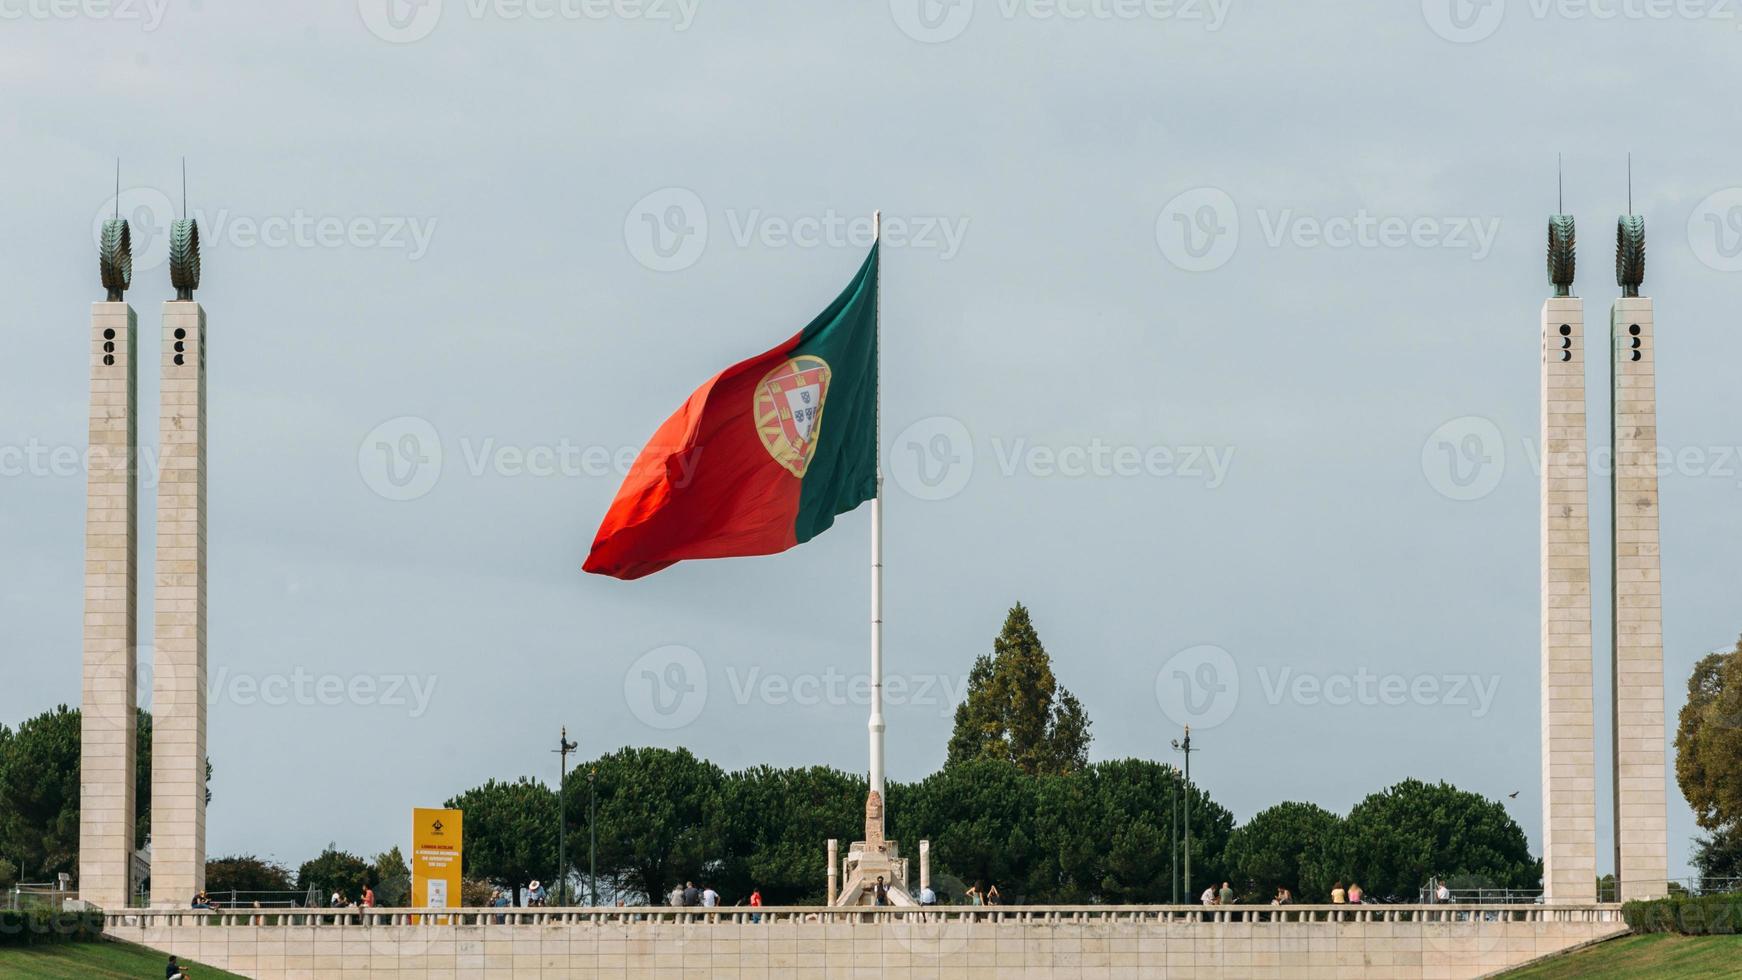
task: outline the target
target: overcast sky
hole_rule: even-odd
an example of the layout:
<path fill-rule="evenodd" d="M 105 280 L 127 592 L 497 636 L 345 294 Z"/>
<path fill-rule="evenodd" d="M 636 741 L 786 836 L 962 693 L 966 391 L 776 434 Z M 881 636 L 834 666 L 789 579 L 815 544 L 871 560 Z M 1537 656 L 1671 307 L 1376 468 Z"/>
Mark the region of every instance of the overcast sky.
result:
<path fill-rule="evenodd" d="M 1178 758 L 1167 745 L 1195 717 L 1194 777 L 1242 820 L 1276 801 L 1309 800 L 1339 812 L 1398 779 L 1442 779 L 1501 800 L 1540 847 L 1537 434 L 1544 233 L 1560 151 L 1583 245 L 1576 291 L 1588 301 L 1592 437 L 1605 443 L 1613 223 L 1626 206 L 1625 153 L 1631 149 L 1658 327 L 1666 682 L 1672 728 L 1692 662 L 1742 633 L 1735 555 L 1742 530 L 1742 334 L 1732 327 L 1742 276 L 1742 147 L 1732 101 L 1742 18 L 1735 4 L 1429 0 L 1310 4 L 1262 0 L 871 0 L 718 4 L 688 0 L 332 0 L 292 6 L 167 0 L 0 0 L 0 169 L 10 190 L 0 251 L 0 657 L 0 719 L 11 724 L 79 695 L 88 303 L 102 299 L 92 229 L 112 205 L 115 157 L 135 237 L 142 445 L 154 451 L 166 231 L 188 156 L 188 206 L 202 223 L 209 339 L 210 854 L 257 852 L 296 865 L 330 841 L 363 853 L 408 843 L 411 813 L 493 776 L 554 778 L 559 725 L 591 756 L 629 744 L 684 746 L 730 769 L 756 763 L 866 768 L 868 510 L 785 556 L 685 564 L 629 584 L 578 571 L 625 461 L 704 378 L 792 334 L 832 298 L 864 258 L 869 211 L 884 208 L 883 333 L 889 775 L 911 781 L 938 768 L 966 673 L 1019 599 L 1093 722 L 1092 758 Z M 155 487 L 149 458 L 140 496 L 141 674 L 148 678 Z M 1599 706 L 1607 705 L 1607 551 L 1594 542 Z M 1692 815 L 1670 786 L 1671 874 L 1685 874 Z M 1598 800 L 1608 800 L 1608 712 L 1599 708 Z M 1592 527 L 1608 527 L 1607 484 L 1593 475 Z M 1607 803 L 1599 807 L 1600 867 L 1610 868 Z"/>

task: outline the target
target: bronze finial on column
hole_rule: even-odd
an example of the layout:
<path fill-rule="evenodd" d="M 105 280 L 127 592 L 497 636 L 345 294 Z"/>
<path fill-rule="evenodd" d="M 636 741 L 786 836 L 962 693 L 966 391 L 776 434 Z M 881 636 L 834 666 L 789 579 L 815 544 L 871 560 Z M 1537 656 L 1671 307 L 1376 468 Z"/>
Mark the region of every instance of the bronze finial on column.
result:
<path fill-rule="evenodd" d="M 1557 213 L 1549 217 L 1548 233 L 1547 269 L 1550 282 L 1555 288 L 1555 297 L 1569 297 L 1576 270 L 1576 245 L 1575 222 L 1573 216 L 1563 213 Z M 1557 212 L 1564 212 L 1564 200 L 1557 157 Z"/>

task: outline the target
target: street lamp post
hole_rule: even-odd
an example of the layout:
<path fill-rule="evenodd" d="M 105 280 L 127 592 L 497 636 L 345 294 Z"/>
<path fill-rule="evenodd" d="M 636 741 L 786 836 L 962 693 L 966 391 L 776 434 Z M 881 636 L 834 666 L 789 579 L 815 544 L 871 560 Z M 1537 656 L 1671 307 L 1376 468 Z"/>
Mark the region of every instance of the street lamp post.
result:
<path fill-rule="evenodd" d="M 596 809 L 595 805 L 596 797 L 595 786 L 596 766 L 591 766 L 588 773 L 589 795 L 589 882 L 590 906 L 598 906 L 596 863 Z"/>
<path fill-rule="evenodd" d="M 562 727 L 559 739 L 559 748 L 555 750 L 559 755 L 558 817 L 559 831 L 559 859 L 558 878 L 559 892 L 558 905 L 567 905 L 566 816 L 566 756 L 578 747 L 577 743 L 568 740 L 566 734 L 566 725 Z"/>
<path fill-rule="evenodd" d="M 1169 795 L 1170 829 L 1170 885 L 1173 905 L 1179 904 L 1179 879 L 1178 875 L 1179 841 L 1179 815 L 1177 799 L 1179 778 L 1177 768 L 1170 773 Z"/>
<path fill-rule="evenodd" d="M 1191 784 L 1190 779 L 1190 755 L 1193 750 L 1191 742 L 1190 729 L 1189 725 L 1185 727 L 1184 740 L 1174 740 L 1172 744 L 1174 749 L 1184 754 L 1184 785 L 1183 789 L 1184 803 L 1184 889 L 1189 900 L 1192 888 L 1191 882 L 1190 827 Z"/>

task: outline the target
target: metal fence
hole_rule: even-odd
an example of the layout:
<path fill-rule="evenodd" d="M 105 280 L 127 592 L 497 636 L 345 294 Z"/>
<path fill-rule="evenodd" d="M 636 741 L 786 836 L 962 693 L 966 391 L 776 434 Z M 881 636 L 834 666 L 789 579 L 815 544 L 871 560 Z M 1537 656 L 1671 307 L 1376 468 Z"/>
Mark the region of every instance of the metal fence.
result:
<path fill-rule="evenodd" d="M 62 911 L 66 902 L 79 899 L 79 892 L 64 881 L 36 883 L 19 882 L 6 892 L 6 907 L 10 912 L 31 909 L 46 909 L 57 912 Z"/>
<path fill-rule="evenodd" d="M 1448 887 L 1448 898 L 1438 899 L 1439 880 L 1431 880 L 1419 890 L 1418 903 L 1427 905 L 1443 904 L 1507 905 L 1528 904 L 1541 904 L 1543 889 L 1526 889 L 1483 887 Z"/>

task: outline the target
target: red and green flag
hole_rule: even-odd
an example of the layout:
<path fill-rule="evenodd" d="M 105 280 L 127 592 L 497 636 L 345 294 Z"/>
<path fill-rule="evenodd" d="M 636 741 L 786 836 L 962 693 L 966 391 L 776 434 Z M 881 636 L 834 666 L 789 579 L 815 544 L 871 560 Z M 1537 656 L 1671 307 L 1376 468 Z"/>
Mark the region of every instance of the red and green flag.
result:
<path fill-rule="evenodd" d="M 586 571 L 628 580 L 650 575 L 680 560 L 773 554 L 805 542 L 829 528 L 835 518 L 877 495 L 877 321 L 878 249 L 876 244 L 846 289 L 806 327 L 771 350 L 733 365 L 702 384 L 658 430 L 640 453 L 611 504 L 583 566 Z"/>

